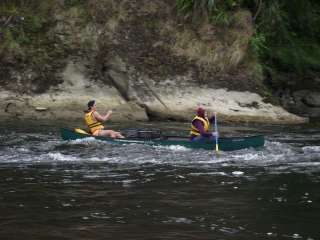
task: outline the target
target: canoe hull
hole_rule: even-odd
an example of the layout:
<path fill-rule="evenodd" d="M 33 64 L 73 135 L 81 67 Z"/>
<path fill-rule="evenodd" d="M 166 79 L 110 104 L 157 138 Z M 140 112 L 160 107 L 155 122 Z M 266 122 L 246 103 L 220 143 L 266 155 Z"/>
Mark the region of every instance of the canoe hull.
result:
<path fill-rule="evenodd" d="M 85 138 L 92 137 L 99 140 L 106 141 L 116 144 L 128 144 L 132 143 L 149 145 L 168 146 L 176 145 L 181 146 L 188 148 L 198 149 L 215 150 L 215 143 L 211 141 L 190 141 L 189 139 L 174 137 L 176 138 L 158 139 L 147 140 L 131 139 L 128 138 L 124 139 L 114 139 L 106 137 L 98 137 L 86 134 L 78 133 L 73 130 L 69 129 L 62 129 L 61 132 L 62 138 L 65 140 L 73 140 Z M 231 151 L 243 149 L 248 148 L 256 148 L 264 146 L 264 136 L 260 135 L 245 137 L 219 138 L 219 150 L 224 151 Z"/>

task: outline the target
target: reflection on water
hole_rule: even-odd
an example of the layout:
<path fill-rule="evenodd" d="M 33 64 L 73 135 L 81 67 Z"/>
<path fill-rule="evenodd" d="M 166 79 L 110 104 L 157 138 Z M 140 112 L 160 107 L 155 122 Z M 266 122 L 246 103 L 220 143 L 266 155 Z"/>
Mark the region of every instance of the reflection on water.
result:
<path fill-rule="evenodd" d="M 57 127 L 46 127 L 38 128 L 0 129 L 0 239 L 192 239 L 319 239 L 320 183 L 320 130 L 298 126 L 289 128 L 276 126 L 243 127 L 221 126 L 222 134 L 230 135 L 262 133 L 267 135 L 266 147 L 258 150 L 249 149 L 233 152 L 225 152 L 216 157 L 213 152 L 202 150 L 191 150 L 180 146 L 158 147 L 132 144 L 124 145 L 112 145 L 108 143 L 89 139 L 67 142 L 61 140 Z M 187 124 L 177 124 L 165 129 L 177 134 L 174 129 L 187 129 Z M 154 128 L 156 124 L 149 124 Z"/>

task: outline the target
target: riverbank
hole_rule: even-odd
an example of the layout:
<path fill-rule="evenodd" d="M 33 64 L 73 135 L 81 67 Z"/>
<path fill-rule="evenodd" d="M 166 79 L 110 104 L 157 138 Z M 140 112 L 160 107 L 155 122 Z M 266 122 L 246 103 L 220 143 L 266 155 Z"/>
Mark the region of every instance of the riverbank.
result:
<path fill-rule="evenodd" d="M 97 100 L 98 108 L 102 113 L 110 109 L 114 110 L 113 121 L 138 121 L 163 120 L 190 121 L 197 107 L 201 106 L 212 112 L 217 112 L 221 121 L 296 124 L 307 122 L 309 119 L 298 116 L 317 117 L 320 113 L 319 94 L 312 88 L 313 93 L 300 87 L 298 92 L 282 94 L 282 90 L 275 94 L 266 81 L 261 63 L 251 50 L 250 44 L 254 34 L 251 12 L 246 9 L 237 9 L 232 14 L 232 20 L 227 28 L 203 19 L 193 23 L 185 20 L 173 9 L 172 2 L 164 0 L 154 2 L 145 0 L 140 2 L 107 0 L 90 2 L 76 1 L 69 3 L 58 1 L 50 4 L 46 1 L 37 1 L 26 4 L 4 4 L 4 41 L 0 43 L 0 118 L 8 120 L 16 119 L 25 120 L 72 120 L 82 119 L 86 103 L 92 99 Z M 12 16 L 11 6 L 16 8 L 14 16 Z"/>
<path fill-rule="evenodd" d="M 0 88 L 1 101 L 0 106 L 0 119 L 15 120 L 25 120 L 76 121 L 83 118 L 83 112 L 87 107 L 87 102 L 94 98 L 97 102 L 99 111 L 103 113 L 111 109 L 115 112 L 111 118 L 117 122 L 161 120 L 188 121 L 192 118 L 197 107 L 203 107 L 210 113 L 217 112 L 220 121 L 235 122 L 253 122 L 283 124 L 294 124 L 307 123 L 308 119 L 287 112 L 284 108 L 267 103 L 264 98 L 257 93 L 246 91 L 227 90 L 226 88 L 215 88 L 205 84 L 200 85 L 192 78 L 187 81 L 182 77 L 168 78 L 160 82 L 155 81 L 152 79 L 135 81 L 126 83 L 127 87 L 127 94 L 124 94 L 116 84 L 106 84 L 100 81 L 93 81 L 88 79 L 84 66 L 79 62 L 70 62 L 60 74 L 62 83 L 52 86 L 44 93 L 26 93 Z M 118 85 L 121 78 L 117 77 Z"/>
<path fill-rule="evenodd" d="M 150 98 L 143 101 L 127 101 L 120 96 L 115 89 L 97 85 L 93 86 L 88 85 L 81 87 L 75 86 L 76 82 L 72 84 L 63 84 L 57 88 L 51 90 L 47 93 L 38 95 L 19 95 L 13 92 L 7 91 L 1 91 L 0 118 L 7 121 L 18 120 L 28 120 L 37 121 L 41 120 L 56 121 L 78 121 L 83 119 L 83 110 L 85 110 L 87 102 L 92 99 L 96 99 L 98 106 L 98 110 L 103 113 L 112 108 L 113 112 L 112 120 L 116 122 L 145 121 L 156 120 L 190 121 L 194 114 L 196 108 L 200 106 L 206 108 L 209 113 L 217 112 L 220 121 L 225 122 L 257 122 L 271 124 L 297 124 L 309 122 L 307 118 L 303 118 L 288 112 L 279 106 L 275 106 L 269 103 L 265 103 L 262 97 L 255 93 L 245 92 L 228 91 L 224 89 L 194 88 L 192 94 L 189 87 L 179 91 L 171 88 L 157 88 L 157 98 Z"/>

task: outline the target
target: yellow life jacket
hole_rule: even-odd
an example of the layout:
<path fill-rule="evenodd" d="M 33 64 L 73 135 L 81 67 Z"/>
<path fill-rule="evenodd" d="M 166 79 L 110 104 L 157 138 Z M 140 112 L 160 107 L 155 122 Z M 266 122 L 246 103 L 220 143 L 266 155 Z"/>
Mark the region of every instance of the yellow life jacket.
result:
<path fill-rule="evenodd" d="M 200 133 L 196 127 L 192 124 L 195 120 L 199 120 L 203 123 L 204 129 L 207 133 L 210 128 L 210 123 L 207 117 L 206 118 L 198 117 L 200 116 L 195 116 L 193 120 L 192 119 L 191 128 L 190 134 L 193 135 L 199 136 L 200 134 Z"/>
<path fill-rule="evenodd" d="M 93 133 L 98 130 L 103 129 L 104 127 L 101 122 L 97 121 L 93 116 L 93 111 L 91 111 L 85 114 L 85 122 L 88 127 L 89 128 L 91 133 Z"/>

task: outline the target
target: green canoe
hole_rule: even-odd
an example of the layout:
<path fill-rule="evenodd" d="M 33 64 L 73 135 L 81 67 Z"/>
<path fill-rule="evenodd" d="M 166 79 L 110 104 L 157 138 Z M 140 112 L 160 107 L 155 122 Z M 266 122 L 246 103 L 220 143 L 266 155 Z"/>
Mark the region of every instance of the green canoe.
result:
<path fill-rule="evenodd" d="M 107 141 L 111 143 L 120 144 L 128 144 L 132 143 L 141 144 L 151 145 L 168 146 L 175 145 L 182 146 L 188 148 L 198 149 L 215 150 L 215 143 L 211 141 L 198 141 L 200 142 L 190 141 L 187 137 L 171 136 L 162 136 L 151 139 L 131 138 L 130 137 L 123 139 L 114 139 L 106 137 L 96 137 L 92 135 L 88 134 L 84 131 L 80 129 L 65 129 L 65 128 L 61 130 L 62 138 L 65 140 L 73 140 L 85 138 L 89 137 L 93 137 L 98 140 Z M 237 137 L 219 138 L 218 142 L 219 146 L 219 150 L 226 151 L 231 151 L 254 147 L 252 148 L 262 147 L 264 144 L 264 136 L 260 135 L 244 137 Z"/>

